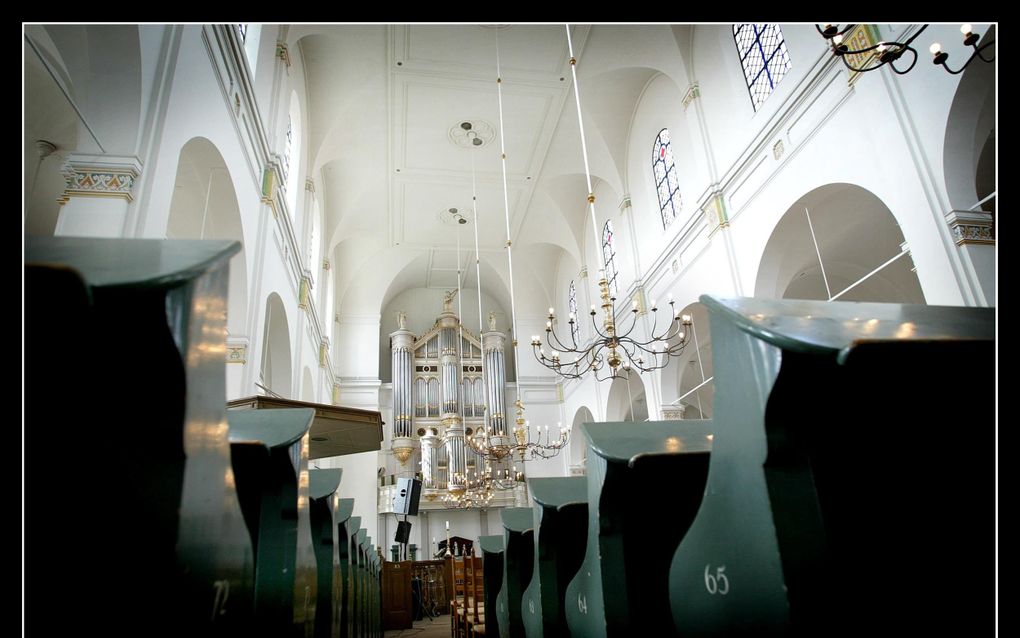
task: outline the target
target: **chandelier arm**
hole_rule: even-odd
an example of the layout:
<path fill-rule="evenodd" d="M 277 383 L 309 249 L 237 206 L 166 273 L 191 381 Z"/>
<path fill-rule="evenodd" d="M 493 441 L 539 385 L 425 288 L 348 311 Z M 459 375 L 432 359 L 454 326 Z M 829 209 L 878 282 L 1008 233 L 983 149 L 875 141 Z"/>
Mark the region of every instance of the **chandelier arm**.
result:
<path fill-rule="evenodd" d="M 850 55 L 866 51 L 871 49 L 866 49 L 859 52 L 857 51 L 847 51 L 841 52 L 837 50 L 836 53 L 840 58 L 846 68 L 856 73 L 864 73 L 876 70 L 882 68 L 887 63 L 881 63 L 877 65 L 865 68 L 858 68 L 849 63 L 844 55 Z M 916 52 L 914 52 L 915 58 L 916 61 Z"/>
<path fill-rule="evenodd" d="M 959 69 L 955 71 L 953 70 L 947 65 L 945 59 L 939 64 L 951 74 L 956 75 L 962 73 L 976 57 L 977 57 L 986 62 L 993 62 L 994 58 L 988 60 L 981 56 L 980 51 L 994 44 L 994 40 L 983 45 L 979 48 L 975 47 L 975 52 L 971 54 L 966 63 Z"/>
<path fill-rule="evenodd" d="M 608 334 L 602 332 L 599 328 L 594 314 L 591 314 L 592 323 L 594 331 L 598 338 L 594 339 L 595 343 L 593 346 L 599 342 L 604 340 L 609 339 Z"/>
<path fill-rule="evenodd" d="M 648 333 L 650 337 L 654 340 L 656 340 L 655 333 L 658 323 L 657 325 L 658 316 L 657 307 L 653 307 L 651 311 L 652 315 L 652 326 Z"/>
<path fill-rule="evenodd" d="M 637 324 L 637 318 L 638 314 L 636 309 L 631 311 L 631 322 L 630 327 L 621 333 L 620 331 L 617 331 L 616 336 L 617 339 L 627 338 L 634 330 Z"/>
<path fill-rule="evenodd" d="M 901 71 L 895 64 L 899 59 L 893 60 L 888 64 L 893 70 L 893 71 L 900 75 L 904 75 L 913 69 L 917 62 L 918 56 L 916 49 L 910 47 L 905 50 L 913 55 L 911 63 L 906 69 Z"/>
<path fill-rule="evenodd" d="M 662 341 L 667 341 L 672 338 L 679 334 L 679 330 L 678 330 L 672 334 L 665 334 L 657 336 L 652 335 L 652 338 L 646 341 L 639 341 L 636 339 L 630 338 L 629 341 L 636 344 L 645 345 L 650 345 Z"/>
<path fill-rule="evenodd" d="M 558 346 L 557 350 L 563 352 L 580 352 L 576 349 L 568 346 L 562 343 L 562 341 L 555 332 L 555 331 L 551 329 L 547 331 L 547 335 L 552 335 L 552 338 L 555 339 L 556 343 Z M 551 340 L 549 341 L 551 348 L 552 346 Z"/>
<path fill-rule="evenodd" d="M 972 45 L 975 49 L 975 53 L 971 55 L 973 59 L 974 54 L 983 61 L 987 63 L 995 62 L 995 58 L 987 59 L 982 55 L 981 56 L 981 51 L 993 45 L 995 41 L 993 40 L 979 47 L 976 44 Z"/>
<path fill-rule="evenodd" d="M 575 368 L 575 372 L 562 372 L 562 370 L 558 370 L 559 373 L 564 376 L 570 378 L 579 379 L 583 377 L 583 375 L 594 369 L 597 369 L 596 365 L 599 359 L 595 355 L 588 351 L 587 356 L 578 359 L 573 362 Z M 585 364 L 583 370 L 579 369 L 582 368 L 577 363 L 583 360 Z"/>
<path fill-rule="evenodd" d="M 637 349 L 649 354 L 653 354 L 657 352 L 656 350 L 647 346 L 651 345 L 654 342 L 638 342 L 631 340 L 627 341 Z"/>
<path fill-rule="evenodd" d="M 836 36 L 834 35 L 843 35 L 858 25 L 854 24 L 850 24 L 841 31 L 827 36 L 822 28 L 816 23 L 815 26 L 819 34 L 823 36 L 823 38 L 828 39 Z"/>
<path fill-rule="evenodd" d="M 582 352 L 581 355 L 577 357 L 571 361 L 565 362 L 560 362 L 560 366 L 571 366 L 585 358 Z"/>
<path fill-rule="evenodd" d="M 669 322 L 664 328 L 661 334 L 656 335 L 653 331 L 652 338 L 657 341 L 662 341 L 670 339 L 678 334 L 682 325 L 678 318 L 674 317 Z"/>

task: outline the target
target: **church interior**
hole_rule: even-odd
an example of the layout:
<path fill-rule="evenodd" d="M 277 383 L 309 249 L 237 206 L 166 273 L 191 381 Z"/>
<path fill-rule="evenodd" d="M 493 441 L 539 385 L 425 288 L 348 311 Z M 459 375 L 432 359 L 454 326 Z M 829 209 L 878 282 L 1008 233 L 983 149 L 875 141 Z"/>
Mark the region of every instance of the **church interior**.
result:
<path fill-rule="evenodd" d="M 996 24 L 238 24 L 24 24 L 22 566 L 24 635 L 88 631 L 102 635 L 232 636 L 800 636 L 937 631 L 979 636 L 997 629 Z"/>

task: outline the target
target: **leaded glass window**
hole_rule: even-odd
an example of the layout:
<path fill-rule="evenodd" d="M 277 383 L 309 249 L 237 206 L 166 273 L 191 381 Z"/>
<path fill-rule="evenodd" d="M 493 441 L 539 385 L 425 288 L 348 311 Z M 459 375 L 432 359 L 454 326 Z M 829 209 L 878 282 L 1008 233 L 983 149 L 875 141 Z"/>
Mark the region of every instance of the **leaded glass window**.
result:
<path fill-rule="evenodd" d="M 653 152 L 653 171 L 656 185 L 661 216 L 664 229 L 668 227 L 676 217 L 681 207 L 681 202 L 677 177 L 669 133 L 668 129 L 663 128 L 659 133 L 655 141 Z"/>
<path fill-rule="evenodd" d="M 609 285 L 610 294 L 615 295 L 617 292 L 617 273 L 614 259 L 615 257 L 614 234 L 611 221 L 607 220 L 603 230 L 602 239 L 602 245 L 603 257 L 605 265 L 605 275 Z"/>
<path fill-rule="evenodd" d="M 580 321 L 577 310 L 576 291 L 575 284 L 571 280 L 568 291 L 568 311 L 573 318 L 574 322 L 571 326 L 571 330 L 572 338 L 576 343 L 579 339 L 579 325 Z"/>
<path fill-rule="evenodd" d="M 791 62 L 779 24 L 733 24 L 733 31 L 736 45 L 741 61 L 746 81 L 753 106 L 756 111 L 771 94 L 779 82 L 791 67 Z"/>

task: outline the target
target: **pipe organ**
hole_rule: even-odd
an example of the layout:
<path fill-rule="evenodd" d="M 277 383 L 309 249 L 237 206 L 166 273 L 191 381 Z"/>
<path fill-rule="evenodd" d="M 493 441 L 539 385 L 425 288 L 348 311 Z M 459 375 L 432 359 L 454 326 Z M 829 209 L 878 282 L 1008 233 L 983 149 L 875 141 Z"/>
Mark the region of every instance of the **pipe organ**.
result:
<path fill-rule="evenodd" d="M 420 462 L 425 497 L 435 499 L 438 491 L 447 491 L 456 496 L 464 492 L 469 477 L 478 477 L 485 468 L 485 461 L 466 444 L 466 438 L 487 427 L 493 437 L 506 437 L 504 334 L 495 330 L 494 321 L 490 319 L 490 329 L 479 338 L 462 326 L 449 297 L 435 324 L 419 338 L 404 327 L 405 318 L 401 317 L 401 327 L 391 334 L 393 405 L 392 448 L 395 456 L 408 474 Z"/>

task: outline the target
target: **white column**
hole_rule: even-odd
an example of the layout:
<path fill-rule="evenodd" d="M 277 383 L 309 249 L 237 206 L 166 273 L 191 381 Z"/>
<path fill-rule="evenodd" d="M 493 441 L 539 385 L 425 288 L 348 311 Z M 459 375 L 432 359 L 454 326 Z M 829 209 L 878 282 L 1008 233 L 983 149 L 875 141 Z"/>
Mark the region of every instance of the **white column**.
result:
<path fill-rule="evenodd" d="M 996 305 L 995 290 L 995 246 L 994 218 L 991 213 L 983 211 L 970 211 L 950 210 L 945 216 L 964 266 L 973 273 L 972 279 L 978 282 L 983 298 L 978 300 L 983 305 L 992 306 Z"/>
<path fill-rule="evenodd" d="M 135 182 L 141 172 L 141 162 L 136 156 L 85 155 L 71 154 L 66 161 L 63 168 L 67 184 L 60 199 L 61 207 L 54 233 L 59 236 L 102 237 L 123 237 L 129 205 L 133 198 L 132 191 Z"/>

